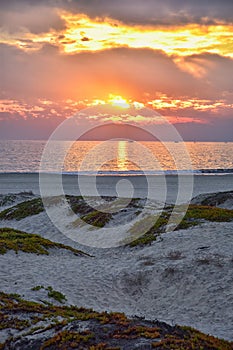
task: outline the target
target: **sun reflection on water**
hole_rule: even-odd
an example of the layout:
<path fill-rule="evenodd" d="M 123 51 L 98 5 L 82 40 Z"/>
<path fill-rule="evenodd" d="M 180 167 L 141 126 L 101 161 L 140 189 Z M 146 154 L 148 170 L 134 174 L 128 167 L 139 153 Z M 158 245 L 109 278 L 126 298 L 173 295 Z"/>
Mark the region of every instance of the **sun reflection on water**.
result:
<path fill-rule="evenodd" d="M 127 146 L 127 141 L 124 141 L 122 140 L 118 142 L 117 157 L 117 167 L 118 169 L 123 171 L 128 170 L 128 166 L 127 157 L 128 153 Z"/>

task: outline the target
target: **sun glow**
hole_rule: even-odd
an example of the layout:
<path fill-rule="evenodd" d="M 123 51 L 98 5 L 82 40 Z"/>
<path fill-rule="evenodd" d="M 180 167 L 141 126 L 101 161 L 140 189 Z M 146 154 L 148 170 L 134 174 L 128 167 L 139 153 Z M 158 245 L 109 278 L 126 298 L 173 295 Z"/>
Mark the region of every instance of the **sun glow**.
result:
<path fill-rule="evenodd" d="M 11 45 L 25 51 L 36 51 L 41 49 L 44 44 L 50 44 L 58 47 L 61 53 L 70 54 L 85 52 L 94 52 L 123 47 L 127 48 L 160 50 L 164 52 L 169 56 L 182 57 L 205 53 L 216 54 L 229 57 L 233 57 L 233 40 L 232 36 L 233 28 L 233 24 L 222 21 L 215 22 L 217 23 L 201 25 L 197 23 L 177 24 L 167 26 L 161 25 L 132 25 L 107 17 L 94 19 L 85 14 L 81 13 L 75 14 L 71 12 L 62 10 L 57 10 L 57 14 L 65 24 L 65 29 L 59 31 L 52 29 L 44 33 L 32 33 L 23 29 L 19 32 L 15 33 L 10 33 L 3 31 L 0 34 L 0 43 Z"/>
<path fill-rule="evenodd" d="M 146 48 L 165 51 L 167 55 L 186 56 L 206 52 L 224 55 L 232 57 L 232 52 L 233 44 L 232 35 L 233 25 L 221 22 L 211 25 L 188 24 L 184 25 L 164 26 L 156 26 L 128 25 L 120 21 L 107 17 L 93 19 L 84 14 L 74 14 L 64 11 L 59 11 L 60 18 L 66 23 L 66 29 L 62 34 L 62 39 L 54 39 L 60 47 L 61 51 L 68 53 L 75 53 L 85 51 L 92 51 L 92 52 L 120 47 L 139 48 Z"/>
<path fill-rule="evenodd" d="M 130 106 L 129 102 L 121 96 L 114 95 L 110 94 L 109 96 L 108 103 L 112 104 L 111 105 L 125 109 L 129 108 Z"/>

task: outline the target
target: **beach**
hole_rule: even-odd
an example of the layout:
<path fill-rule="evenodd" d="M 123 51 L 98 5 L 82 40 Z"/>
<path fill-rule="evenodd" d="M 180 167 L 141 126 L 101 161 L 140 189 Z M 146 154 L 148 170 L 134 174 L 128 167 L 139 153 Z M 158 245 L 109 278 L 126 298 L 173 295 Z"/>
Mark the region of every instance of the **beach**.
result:
<path fill-rule="evenodd" d="M 148 244 L 132 246 L 125 245 L 114 248 L 103 249 L 83 245 L 62 234 L 49 219 L 45 211 L 42 210 L 38 213 L 32 213 L 16 219 L 2 216 L 0 220 L 0 227 L 7 227 L 33 234 L 37 232 L 41 237 L 81 250 L 91 256 L 77 256 L 66 250 L 51 249 L 49 255 L 27 254 L 21 251 L 16 254 L 11 250 L 0 256 L 1 272 L 1 290 L 6 293 L 16 293 L 28 300 L 39 302 L 43 300 L 51 301 L 46 297 L 45 289 L 33 291 L 36 286 L 52 287 L 65 295 L 67 300 L 65 304 L 94 309 L 99 312 L 123 312 L 130 317 L 143 317 L 150 321 L 159 320 L 173 326 L 177 324 L 196 328 L 205 333 L 228 340 L 233 340 L 232 293 L 233 258 L 232 253 L 232 236 L 233 222 L 227 218 L 224 222 L 221 217 L 225 212 L 220 212 L 215 221 L 206 217 L 189 227 L 162 233 Z M 193 202 L 197 205 L 203 205 L 205 199 L 214 204 L 213 210 L 225 210 L 231 214 L 232 204 L 233 175 L 195 175 L 193 197 L 198 196 Z M 16 204 L 39 199 L 38 174 L 0 174 L 1 211 L 7 208 L 18 208 Z M 132 210 L 137 210 L 143 203 L 140 198 L 146 197 L 145 179 L 138 176 L 131 176 L 126 179 L 132 181 L 135 187 L 134 197 L 137 202 L 130 207 L 128 213 L 132 216 Z M 103 176 L 97 179 L 101 194 L 110 197 L 115 195 L 115 184 L 123 177 Z M 64 189 L 67 194 L 78 196 L 77 179 L 75 175 L 64 175 Z M 174 203 L 177 195 L 177 176 L 167 176 L 168 191 L 167 202 Z M 53 175 L 49 180 L 50 196 L 54 193 L 52 178 L 58 175 Z M 107 227 L 118 229 L 114 217 Z M 216 193 L 227 191 L 224 196 L 217 200 Z M 156 177 L 158 185 L 155 189 L 158 193 L 160 186 L 160 178 Z M 7 339 L 7 334 L 3 332 L 1 341 Z M 86 185 L 88 189 L 90 178 L 86 177 Z M 118 216 L 119 220 L 125 220 L 125 216 Z M 81 232 L 88 233 L 82 227 L 79 228 Z M 15 213 L 10 209 L 9 214 Z"/>
<path fill-rule="evenodd" d="M 15 193 L 23 191 L 31 191 L 36 194 L 40 195 L 39 184 L 39 174 L 19 173 L 0 173 L 0 193 L 4 194 L 11 193 Z M 114 196 L 117 194 L 116 189 L 117 182 L 123 179 L 132 182 L 134 189 L 133 198 L 144 198 L 149 197 L 147 191 L 147 179 L 143 176 L 98 176 L 96 181 L 98 190 L 100 191 L 100 195 L 107 196 Z M 209 175 L 193 175 L 193 185 L 192 198 L 202 193 L 220 192 L 233 190 L 233 174 L 216 175 L 213 174 Z M 72 195 L 80 195 L 80 190 L 78 186 L 78 175 L 67 175 L 69 174 L 63 176 L 63 181 L 64 193 Z M 166 175 L 167 192 L 167 203 L 174 203 L 177 197 L 178 181 L 178 177 L 174 175 Z M 154 190 L 151 194 L 152 199 L 154 199 L 163 197 L 164 186 L 163 188 L 164 177 L 157 175 L 155 176 L 148 176 L 148 178 L 153 178 L 153 182 Z M 48 185 L 48 189 L 51 195 L 56 194 L 56 187 L 54 188 L 58 175 L 48 174 L 50 175 L 45 175 L 45 181 Z M 93 176 L 81 176 L 83 179 L 84 190 L 88 192 L 91 182 L 92 184 Z M 184 184 L 190 185 L 192 181 L 190 180 L 189 175 L 180 175 Z M 121 196 L 128 196 L 128 181 L 125 185 L 125 191 L 122 190 Z M 88 195 L 92 195 L 90 191 Z"/>

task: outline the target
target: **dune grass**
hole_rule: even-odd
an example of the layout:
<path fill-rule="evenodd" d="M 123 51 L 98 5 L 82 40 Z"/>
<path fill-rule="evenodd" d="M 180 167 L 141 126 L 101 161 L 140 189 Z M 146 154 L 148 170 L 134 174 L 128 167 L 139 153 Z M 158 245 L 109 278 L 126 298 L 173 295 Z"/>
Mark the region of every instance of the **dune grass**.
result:
<path fill-rule="evenodd" d="M 31 200 L 20 203 L 10 208 L 6 209 L 1 212 L 0 213 L 0 220 L 21 220 L 29 216 L 36 215 L 42 212 L 44 209 L 42 201 L 40 198 L 36 198 Z"/>
<path fill-rule="evenodd" d="M 181 222 L 176 226 L 175 230 L 187 229 L 191 227 L 196 226 L 204 222 L 228 222 L 233 221 L 233 210 L 219 208 L 210 206 L 196 205 L 189 205 L 188 209 Z M 133 247 L 140 245 L 150 244 L 157 239 L 157 237 L 166 231 L 166 227 L 169 221 L 170 216 L 173 209 L 173 207 L 164 210 L 151 229 L 146 233 L 142 236 L 135 240 L 130 243 L 130 246 Z M 177 217 L 179 216 L 182 211 L 182 205 L 178 209 L 179 213 Z"/>
<path fill-rule="evenodd" d="M 87 224 L 101 228 L 105 226 L 111 219 L 112 218 L 112 214 L 110 213 L 105 213 L 95 210 L 90 213 L 81 217 L 81 219 L 87 223 Z"/>
<path fill-rule="evenodd" d="M 233 210 L 225 209 L 212 206 L 190 204 L 181 222 L 177 225 L 176 230 L 185 229 L 195 226 L 207 221 L 218 222 L 229 222 L 233 220 Z M 86 203 L 82 197 L 78 196 L 67 196 L 67 200 L 70 204 L 71 208 L 78 216 L 83 221 L 90 225 L 100 228 L 104 227 L 114 218 L 114 214 L 101 212 L 92 208 Z M 0 220 L 21 220 L 29 216 L 37 215 L 45 210 L 41 198 L 36 198 L 16 205 L 0 212 Z M 157 239 L 162 233 L 166 232 L 167 225 L 174 207 L 171 206 L 164 209 L 149 231 L 140 237 L 132 241 L 129 245 L 133 247 L 141 245 L 149 244 Z M 129 232 L 137 237 L 141 230 L 143 229 L 142 221 L 137 221 L 131 228 Z M 57 205 L 61 202 L 61 197 L 52 197 L 47 199 L 48 201 L 48 205 Z M 180 218 L 180 213 L 186 209 L 181 206 L 175 208 L 177 212 L 173 218 L 174 224 L 176 224 L 175 220 Z M 137 210 L 138 206 L 138 198 L 130 204 Z"/>
<path fill-rule="evenodd" d="M 32 253 L 40 255 L 41 254 L 45 255 L 49 255 L 49 249 L 64 249 L 71 252 L 76 255 L 89 255 L 81 251 L 57 242 L 53 242 L 40 236 L 36 234 L 31 234 L 10 228 L 0 228 L 0 254 L 5 254 L 8 250 L 13 250 L 17 253 L 20 251 L 27 253 Z"/>
<path fill-rule="evenodd" d="M 45 287 L 41 285 L 39 285 L 32 288 L 30 289 L 33 291 L 38 291 L 42 289 L 46 290 L 49 298 L 52 298 L 60 303 L 65 303 L 63 302 L 67 301 L 66 296 L 62 293 L 58 291 L 53 289 L 51 286 Z"/>

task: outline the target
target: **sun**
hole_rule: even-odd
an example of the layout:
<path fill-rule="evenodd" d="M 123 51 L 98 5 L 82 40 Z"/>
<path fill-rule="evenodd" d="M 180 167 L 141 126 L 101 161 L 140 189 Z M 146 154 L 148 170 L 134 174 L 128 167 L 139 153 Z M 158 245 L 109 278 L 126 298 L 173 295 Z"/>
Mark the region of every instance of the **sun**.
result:
<path fill-rule="evenodd" d="M 128 102 L 126 98 L 125 100 L 122 96 L 118 95 L 109 94 L 109 98 L 108 101 L 111 105 L 125 109 L 129 108 L 130 106 L 129 102 Z"/>

